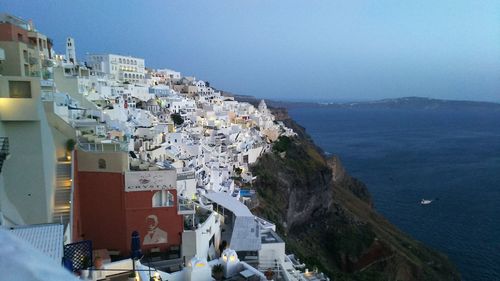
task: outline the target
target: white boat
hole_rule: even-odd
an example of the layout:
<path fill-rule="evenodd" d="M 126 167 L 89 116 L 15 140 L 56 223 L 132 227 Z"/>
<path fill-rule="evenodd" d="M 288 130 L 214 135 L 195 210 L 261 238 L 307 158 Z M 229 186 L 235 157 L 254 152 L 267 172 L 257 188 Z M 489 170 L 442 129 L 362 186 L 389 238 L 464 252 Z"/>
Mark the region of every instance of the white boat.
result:
<path fill-rule="evenodd" d="M 426 205 L 432 203 L 433 200 L 430 200 L 422 199 L 420 203 L 422 205 Z"/>

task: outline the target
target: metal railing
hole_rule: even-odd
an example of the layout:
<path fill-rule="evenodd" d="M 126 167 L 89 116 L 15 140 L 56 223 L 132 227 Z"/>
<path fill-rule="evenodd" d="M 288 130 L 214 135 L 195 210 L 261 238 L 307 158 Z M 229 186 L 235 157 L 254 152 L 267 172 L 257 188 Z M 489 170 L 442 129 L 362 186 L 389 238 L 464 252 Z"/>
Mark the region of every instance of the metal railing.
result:
<path fill-rule="evenodd" d="M 195 203 L 190 200 L 185 198 L 181 198 L 179 195 L 178 200 L 178 213 L 183 214 L 194 214 L 195 212 Z"/>
<path fill-rule="evenodd" d="M 119 143 L 78 143 L 79 148 L 80 148 L 85 151 L 90 152 L 102 152 L 106 151 L 113 152 L 119 152 L 128 151 L 128 147 L 125 146 L 125 144 Z"/>
<path fill-rule="evenodd" d="M 0 172 L 1 172 L 3 165 L 4 161 L 6 160 L 9 155 L 9 142 L 8 137 L 0 137 Z"/>

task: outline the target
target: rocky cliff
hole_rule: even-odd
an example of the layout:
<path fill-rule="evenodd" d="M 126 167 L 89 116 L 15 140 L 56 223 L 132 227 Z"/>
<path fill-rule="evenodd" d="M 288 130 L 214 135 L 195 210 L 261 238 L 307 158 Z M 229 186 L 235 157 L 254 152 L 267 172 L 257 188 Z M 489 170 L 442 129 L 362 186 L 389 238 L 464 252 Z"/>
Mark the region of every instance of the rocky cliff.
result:
<path fill-rule="evenodd" d="M 285 110 L 274 109 L 275 116 L 297 132 L 298 136 L 281 146 L 281 150 L 263 155 L 251 170 L 257 177 L 255 184 L 260 203 L 255 212 L 277 224 L 277 230 L 286 240 L 288 249 L 299 255 L 310 267 L 316 266 L 335 280 L 460 280 L 458 272 L 446 257 L 404 234 L 374 210 L 370 195 L 363 183 L 350 176 L 343 167 L 339 158 L 335 157 L 327 159 L 319 148 L 315 146 L 303 128 L 299 126 L 289 118 Z"/>

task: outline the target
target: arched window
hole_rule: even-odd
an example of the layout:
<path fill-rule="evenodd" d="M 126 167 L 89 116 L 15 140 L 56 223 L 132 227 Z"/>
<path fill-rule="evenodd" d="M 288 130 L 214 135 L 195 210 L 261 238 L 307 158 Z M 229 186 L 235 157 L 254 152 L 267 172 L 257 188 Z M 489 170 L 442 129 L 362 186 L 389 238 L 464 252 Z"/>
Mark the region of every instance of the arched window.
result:
<path fill-rule="evenodd" d="M 159 191 L 155 192 L 152 198 L 152 207 L 170 207 L 174 206 L 174 196 L 170 191 L 164 190 Z"/>
<path fill-rule="evenodd" d="M 101 158 L 101 159 L 98 160 L 98 168 L 101 169 L 106 169 L 106 162 L 105 160 Z"/>

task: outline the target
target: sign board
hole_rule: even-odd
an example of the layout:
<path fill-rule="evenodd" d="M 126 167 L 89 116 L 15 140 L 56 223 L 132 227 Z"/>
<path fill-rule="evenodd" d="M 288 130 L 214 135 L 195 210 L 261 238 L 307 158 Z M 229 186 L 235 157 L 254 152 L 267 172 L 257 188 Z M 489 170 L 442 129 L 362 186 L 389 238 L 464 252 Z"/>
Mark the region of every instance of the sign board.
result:
<path fill-rule="evenodd" d="M 125 192 L 142 191 L 160 190 L 175 189 L 176 187 L 176 183 L 177 177 L 176 170 L 172 170 L 150 171 L 145 171 L 125 172 Z"/>
<path fill-rule="evenodd" d="M 191 171 L 187 172 L 182 172 L 177 174 L 177 178 L 178 182 L 180 180 L 184 180 L 195 179 L 195 173 L 194 171 Z"/>

